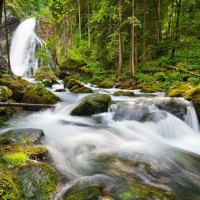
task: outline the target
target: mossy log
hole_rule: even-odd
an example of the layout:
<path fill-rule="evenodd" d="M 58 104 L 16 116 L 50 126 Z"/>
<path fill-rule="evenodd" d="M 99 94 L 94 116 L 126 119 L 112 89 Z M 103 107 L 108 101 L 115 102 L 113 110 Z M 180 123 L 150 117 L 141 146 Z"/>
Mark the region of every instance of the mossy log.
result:
<path fill-rule="evenodd" d="M 45 108 L 55 108 L 55 105 L 49 104 L 37 104 L 23 103 L 16 103 L 4 102 L 0 102 L 0 107 L 30 107 Z"/>

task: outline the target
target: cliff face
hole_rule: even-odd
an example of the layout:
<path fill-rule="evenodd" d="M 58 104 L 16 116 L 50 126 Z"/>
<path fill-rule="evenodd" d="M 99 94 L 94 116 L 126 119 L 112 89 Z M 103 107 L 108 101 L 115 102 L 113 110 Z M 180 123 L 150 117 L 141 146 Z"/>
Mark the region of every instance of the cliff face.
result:
<path fill-rule="evenodd" d="M 8 16 L 7 22 L 8 32 L 9 45 L 10 47 L 12 37 L 14 33 L 20 22 L 20 19 L 16 17 L 12 16 Z M 0 27 L 0 54 L 4 56 L 5 57 L 7 57 L 6 42 L 6 33 L 5 22 L 3 22 Z"/>

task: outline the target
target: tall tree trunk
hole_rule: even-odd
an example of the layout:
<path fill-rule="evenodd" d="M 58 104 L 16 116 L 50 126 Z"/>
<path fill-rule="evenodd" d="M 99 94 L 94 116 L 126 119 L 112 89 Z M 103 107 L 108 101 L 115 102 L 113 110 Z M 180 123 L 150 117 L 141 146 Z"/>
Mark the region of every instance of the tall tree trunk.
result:
<path fill-rule="evenodd" d="M 90 23 L 90 1 L 88 0 L 88 47 L 90 50 L 91 46 L 91 36 Z"/>
<path fill-rule="evenodd" d="M 157 32 L 158 30 L 157 35 L 158 39 L 157 37 L 158 44 L 160 41 L 162 36 L 160 35 L 162 34 L 161 29 L 161 4 L 160 0 L 157 0 L 157 4 L 158 14 L 158 28 Z"/>
<path fill-rule="evenodd" d="M 131 26 L 131 55 L 130 59 L 131 67 L 131 77 L 134 78 L 135 74 L 135 25 L 134 21 L 135 13 L 135 0 L 132 0 L 132 18 L 133 20 Z"/>
<path fill-rule="evenodd" d="M 6 44 L 7 52 L 8 64 L 8 68 L 11 69 L 10 62 L 9 46 L 9 42 L 8 29 L 7 22 L 6 7 L 6 1 L 5 3 L 6 0 L 3 1 L 4 9 L 4 13 L 5 23 L 6 37 Z"/>
<path fill-rule="evenodd" d="M 63 20 L 64 28 L 64 34 L 63 32 L 64 40 L 64 55 L 68 54 L 67 53 L 67 20 L 66 15 Z"/>
<path fill-rule="evenodd" d="M 70 18 L 70 44 L 72 48 L 73 46 L 73 39 L 74 41 L 73 36 L 73 21 L 71 15 Z"/>
<path fill-rule="evenodd" d="M 119 29 L 118 34 L 118 38 L 119 36 L 118 41 L 118 53 L 119 51 L 118 58 L 118 64 L 117 77 L 120 73 L 122 68 L 122 61 L 123 63 L 122 58 L 123 60 L 122 55 L 122 35 L 121 31 L 122 15 L 122 1 L 120 0 L 118 0 L 119 11 L 118 15 L 119 13 L 119 24 L 118 31 Z"/>
<path fill-rule="evenodd" d="M 0 0 L 0 25 L 1 25 L 3 13 L 3 6 L 4 8 L 3 4 L 3 0 Z"/>
<path fill-rule="evenodd" d="M 79 38 L 81 42 L 82 37 L 81 24 L 81 9 L 80 0 L 78 0 L 78 6 L 79 20 Z"/>
<path fill-rule="evenodd" d="M 146 0 L 143 0 L 143 34 L 142 49 L 142 58 L 143 64 L 145 62 L 146 52 Z"/>
<path fill-rule="evenodd" d="M 135 66 L 139 65 L 138 64 L 138 49 L 137 36 L 137 28 L 135 27 L 134 33 L 135 37 L 134 41 L 135 41 L 134 49 L 135 57 Z M 137 1 L 135 1 L 135 11 L 137 11 Z M 135 16 L 136 18 L 136 13 Z"/>
<path fill-rule="evenodd" d="M 174 42 L 174 46 L 171 53 L 171 58 L 174 58 L 176 50 L 176 46 L 178 41 L 179 30 L 180 20 L 181 4 L 181 0 L 176 0 L 177 10 L 177 15 L 175 29 L 175 35 Z"/>
<path fill-rule="evenodd" d="M 171 9 L 170 12 L 168 24 L 167 37 L 168 38 L 170 39 L 172 36 L 172 31 L 171 31 L 173 19 L 174 9 L 174 0 L 172 0 L 170 8 Z"/>

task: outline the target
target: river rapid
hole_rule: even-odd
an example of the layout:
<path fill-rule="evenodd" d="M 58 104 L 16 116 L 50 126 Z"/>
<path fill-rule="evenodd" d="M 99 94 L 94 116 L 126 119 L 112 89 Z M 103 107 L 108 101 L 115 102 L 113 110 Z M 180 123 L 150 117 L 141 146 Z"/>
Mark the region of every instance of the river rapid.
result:
<path fill-rule="evenodd" d="M 63 184 L 54 199 L 62 199 L 62 195 L 71 187 L 77 184 L 83 183 L 88 184 L 98 184 L 103 186 L 105 191 L 114 199 L 123 199 L 120 195 L 129 190 L 131 186 L 135 181 L 149 185 L 157 188 L 174 190 L 179 199 L 200 199 L 200 142 L 199 125 L 195 111 L 191 103 L 183 99 L 173 99 L 178 102 L 187 107 L 187 113 L 183 116 L 183 120 L 180 119 L 166 111 L 162 111 L 155 106 L 170 100 L 164 96 L 163 92 L 152 95 L 142 93 L 138 90 L 134 91 L 138 96 L 134 97 L 114 96 L 113 94 L 117 89 L 102 89 L 87 85 L 93 89 L 95 93 L 103 93 L 110 94 L 113 102 L 109 109 L 109 112 L 96 115 L 89 117 L 76 117 L 70 115 L 71 110 L 84 98 L 90 94 L 82 94 L 78 95 L 70 93 L 67 89 L 65 92 L 55 92 L 55 90 L 63 88 L 62 83 L 53 86 L 51 90 L 62 100 L 57 105 L 55 109 L 48 109 L 37 112 L 23 112 L 12 117 L 7 123 L 7 128 L 39 128 L 44 130 L 46 137 L 45 144 L 48 148 L 54 164 L 63 176 Z"/>

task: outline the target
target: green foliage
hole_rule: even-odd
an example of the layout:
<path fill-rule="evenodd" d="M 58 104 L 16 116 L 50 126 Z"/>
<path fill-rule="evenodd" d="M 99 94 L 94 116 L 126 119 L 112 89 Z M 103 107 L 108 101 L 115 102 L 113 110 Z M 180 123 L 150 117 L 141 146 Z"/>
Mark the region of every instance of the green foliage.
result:
<path fill-rule="evenodd" d="M 6 154 L 1 158 L 2 160 L 8 168 L 11 168 L 19 166 L 25 163 L 28 159 L 27 155 L 23 153 L 9 153 L 11 154 Z"/>

